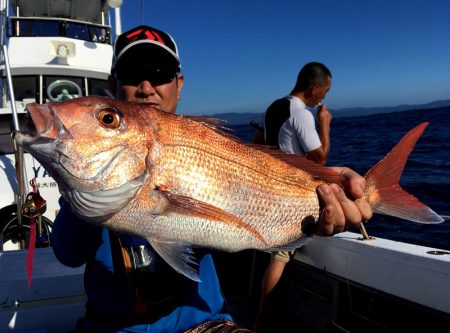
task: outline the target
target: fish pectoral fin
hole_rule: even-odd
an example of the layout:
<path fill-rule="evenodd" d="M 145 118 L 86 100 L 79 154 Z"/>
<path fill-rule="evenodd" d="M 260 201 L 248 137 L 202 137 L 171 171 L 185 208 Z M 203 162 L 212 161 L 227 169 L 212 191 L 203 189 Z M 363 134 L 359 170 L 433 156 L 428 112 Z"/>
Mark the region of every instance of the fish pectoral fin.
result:
<path fill-rule="evenodd" d="M 312 240 L 313 236 L 309 236 L 303 235 L 300 238 L 293 242 L 286 245 L 268 249 L 263 250 L 266 252 L 273 252 L 288 251 L 290 252 L 302 247 L 308 243 Z"/>
<path fill-rule="evenodd" d="M 241 228 L 247 231 L 260 240 L 263 244 L 267 246 L 267 242 L 261 233 L 247 224 L 239 217 L 223 210 L 223 209 L 217 207 L 204 202 L 199 201 L 195 199 L 184 196 L 176 195 L 167 191 L 163 191 L 160 193 L 167 198 L 169 202 L 169 206 L 166 212 L 175 213 L 188 216 L 194 216 L 200 218 L 222 223 L 238 228 Z"/>
<path fill-rule="evenodd" d="M 192 280 L 197 282 L 201 282 L 200 278 L 199 280 L 197 269 L 191 266 L 198 266 L 198 264 L 191 246 L 187 244 L 178 243 L 174 242 L 161 242 L 153 239 L 149 239 L 148 242 L 158 254 L 161 257 L 177 272 L 184 275 L 188 278 Z"/>

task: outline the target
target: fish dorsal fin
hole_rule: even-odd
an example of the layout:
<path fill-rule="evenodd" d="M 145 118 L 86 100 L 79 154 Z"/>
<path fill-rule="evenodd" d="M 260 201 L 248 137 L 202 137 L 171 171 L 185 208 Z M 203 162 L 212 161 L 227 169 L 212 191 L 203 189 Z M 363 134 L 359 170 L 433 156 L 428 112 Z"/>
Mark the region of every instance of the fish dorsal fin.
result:
<path fill-rule="evenodd" d="M 288 251 L 290 252 L 302 247 L 308 243 L 312 240 L 313 236 L 302 235 L 299 239 L 291 243 L 287 244 L 283 246 L 272 248 L 264 250 L 266 252 L 273 252 Z"/>
<path fill-rule="evenodd" d="M 262 235 L 258 231 L 247 224 L 239 217 L 223 210 L 217 207 L 201 201 L 188 197 L 174 194 L 168 191 L 164 190 L 159 192 L 169 200 L 169 206 L 166 212 L 169 213 L 175 213 L 188 216 L 193 216 L 215 222 L 224 223 L 230 226 L 243 229 L 247 231 L 260 240 L 265 246 L 267 243 Z"/>
<path fill-rule="evenodd" d="M 307 159 L 305 157 L 294 154 L 289 154 L 284 152 L 280 149 L 278 147 L 265 145 L 253 144 L 247 144 L 247 146 L 253 149 L 260 151 L 280 160 L 290 165 L 307 172 L 314 176 L 319 178 L 324 181 L 330 183 L 336 183 L 341 185 L 344 183 L 345 179 L 338 171 L 330 167 L 326 167 L 315 162 Z"/>
<path fill-rule="evenodd" d="M 178 243 L 172 242 L 162 242 L 152 239 L 148 240 L 148 242 L 153 248 L 174 270 L 192 280 L 198 282 L 202 281 L 199 279 L 197 270 L 191 266 L 197 266 L 198 264 L 191 246 L 187 244 Z"/>
<path fill-rule="evenodd" d="M 183 115 L 182 117 L 198 122 L 210 125 L 222 126 L 222 124 L 226 123 L 226 121 L 222 119 L 212 117 L 202 116 L 195 116 Z"/>
<path fill-rule="evenodd" d="M 239 140 L 237 136 L 233 134 L 236 132 L 232 129 L 224 125 L 228 122 L 222 119 L 203 116 L 182 116 L 185 118 L 193 121 L 198 122 L 211 129 L 217 133 L 234 140 Z"/>

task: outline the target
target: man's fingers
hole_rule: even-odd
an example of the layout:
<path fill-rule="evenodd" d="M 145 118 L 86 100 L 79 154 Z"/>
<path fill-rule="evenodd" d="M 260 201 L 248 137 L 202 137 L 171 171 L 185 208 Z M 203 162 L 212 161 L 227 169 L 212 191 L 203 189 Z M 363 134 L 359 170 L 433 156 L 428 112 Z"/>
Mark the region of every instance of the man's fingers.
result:
<path fill-rule="evenodd" d="M 363 221 L 367 221 L 371 219 L 373 215 L 373 213 L 372 209 L 367 201 L 363 199 L 358 199 L 354 201 L 354 203 L 357 207 L 361 215 L 361 220 Z"/>
<path fill-rule="evenodd" d="M 318 235 L 325 236 L 329 236 L 333 235 L 334 227 L 333 217 L 334 215 L 334 206 L 332 205 L 328 205 L 322 210 L 321 214 L 318 227 L 316 231 L 317 236 Z"/>
<path fill-rule="evenodd" d="M 353 201 L 348 198 L 343 190 L 336 184 L 321 184 L 317 189 L 322 210 L 319 222 L 317 227 L 316 234 L 320 235 L 329 236 L 343 231 L 347 228 L 350 228 L 355 226 L 363 221 L 369 220 L 372 216 L 372 210 L 366 200 L 362 198 Z M 355 186 L 359 186 L 357 182 Z"/>
<path fill-rule="evenodd" d="M 343 230 L 345 226 L 352 227 L 361 222 L 361 214 L 358 206 L 352 201 L 348 199 L 344 192 L 339 186 L 335 184 L 331 184 L 330 186 L 342 210 L 345 217 L 342 226 L 338 224 L 337 228 Z"/>
<path fill-rule="evenodd" d="M 321 205 L 322 209 L 318 227 L 316 234 L 321 235 L 328 236 L 332 235 L 337 232 L 337 230 L 343 229 L 345 225 L 345 219 L 344 214 L 336 198 L 331 186 L 326 184 L 321 184 L 323 185 L 318 186 L 317 191 Z"/>
<path fill-rule="evenodd" d="M 331 167 L 346 178 L 345 189 L 347 195 L 351 198 L 358 199 L 363 197 L 366 184 L 365 178 L 360 175 L 353 170 L 349 168 L 345 167 Z"/>

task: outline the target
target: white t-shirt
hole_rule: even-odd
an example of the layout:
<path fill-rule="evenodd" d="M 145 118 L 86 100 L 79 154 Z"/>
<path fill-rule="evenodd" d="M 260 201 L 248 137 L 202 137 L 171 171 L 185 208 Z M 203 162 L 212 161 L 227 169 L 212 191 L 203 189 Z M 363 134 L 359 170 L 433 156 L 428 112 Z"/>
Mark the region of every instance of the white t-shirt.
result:
<path fill-rule="evenodd" d="M 270 106 L 266 113 L 265 129 L 269 126 L 267 112 L 271 112 L 281 115 L 289 115 L 285 121 L 282 124 L 278 132 L 278 144 L 281 150 L 288 153 L 293 153 L 302 156 L 311 151 L 320 147 L 321 143 L 316 127 L 314 117 L 312 113 L 300 98 L 289 95 L 283 99 L 288 101 L 290 103 L 282 103 L 290 110 L 270 110 Z"/>

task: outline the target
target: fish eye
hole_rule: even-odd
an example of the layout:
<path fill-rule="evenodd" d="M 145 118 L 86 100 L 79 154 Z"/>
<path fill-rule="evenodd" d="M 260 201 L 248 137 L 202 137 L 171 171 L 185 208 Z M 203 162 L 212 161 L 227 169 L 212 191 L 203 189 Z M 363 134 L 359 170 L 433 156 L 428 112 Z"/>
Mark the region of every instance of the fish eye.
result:
<path fill-rule="evenodd" d="M 121 122 L 121 116 L 119 111 L 113 108 L 104 108 L 98 113 L 97 118 L 100 124 L 104 127 L 113 129 L 119 127 L 119 126 Z"/>

